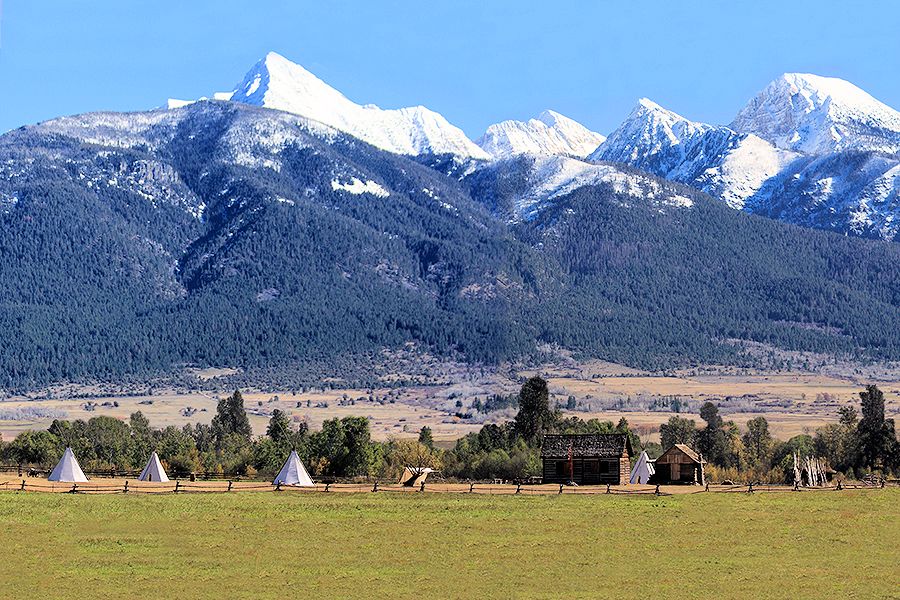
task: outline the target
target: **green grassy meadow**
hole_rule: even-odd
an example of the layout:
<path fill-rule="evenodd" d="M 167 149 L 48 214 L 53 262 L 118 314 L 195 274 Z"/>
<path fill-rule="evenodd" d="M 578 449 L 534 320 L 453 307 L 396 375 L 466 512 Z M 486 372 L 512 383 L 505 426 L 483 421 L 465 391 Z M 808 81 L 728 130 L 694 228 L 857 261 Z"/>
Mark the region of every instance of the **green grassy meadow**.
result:
<path fill-rule="evenodd" d="M 551 598 L 900 598 L 900 490 L 883 490 L 803 493 L 678 495 L 668 497 L 564 496 L 490 496 L 455 494 L 336 494 L 254 493 L 136 496 L 0 493 L 0 598 L 288 598 L 309 595 L 342 598 L 476 598 L 480 597 Z"/>

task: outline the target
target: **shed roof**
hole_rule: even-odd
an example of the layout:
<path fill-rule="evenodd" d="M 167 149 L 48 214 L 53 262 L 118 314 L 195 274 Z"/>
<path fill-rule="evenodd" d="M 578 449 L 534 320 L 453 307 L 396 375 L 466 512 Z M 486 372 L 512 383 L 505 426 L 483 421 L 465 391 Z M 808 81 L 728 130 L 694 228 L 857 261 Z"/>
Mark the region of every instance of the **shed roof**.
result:
<path fill-rule="evenodd" d="M 633 454 L 629 438 L 625 433 L 612 433 L 610 434 L 552 434 L 544 436 L 541 451 L 542 458 L 569 458 L 570 447 L 573 457 L 583 458 L 588 457 L 611 458 L 620 458 L 626 451 L 628 455 Z"/>
<path fill-rule="evenodd" d="M 688 446 L 684 444 L 675 444 L 675 445 L 666 450 L 663 454 L 664 455 L 671 453 L 673 450 L 677 450 L 681 452 L 685 455 L 692 461 L 696 463 L 701 463 L 701 459 L 699 455 L 692 449 Z"/>

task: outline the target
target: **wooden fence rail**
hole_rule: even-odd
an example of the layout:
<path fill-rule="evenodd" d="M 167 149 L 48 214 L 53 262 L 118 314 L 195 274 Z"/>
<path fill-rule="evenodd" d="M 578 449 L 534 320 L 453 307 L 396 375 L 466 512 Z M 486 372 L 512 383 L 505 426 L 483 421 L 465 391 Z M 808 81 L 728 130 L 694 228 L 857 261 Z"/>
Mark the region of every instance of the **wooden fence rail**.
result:
<path fill-rule="evenodd" d="M 200 494 L 274 491 L 284 493 L 441 493 L 532 496 L 539 495 L 583 495 L 664 496 L 712 493 L 779 493 L 838 492 L 854 490 L 871 490 L 883 487 L 900 487 L 899 483 L 887 482 L 878 486 L 859 484 L 842 484 L 824 487 L 801 487 L 763 484 L 691 486 L 580 486 L 501 484 L 471 482 L 465 483 L 451 483 L 439 482 L 410 487 L 402 486 L 392 482 L 320 483 L 312 487 L 299 487 L 271 484 L 266 482 L 225 480 L 194 482 L 178 480 L 167 483 L 142 482 L 131 480 L 119 482 L 97 480 L 74 484 L 26 478 L 26 479 L 0 481 L 0 492 L 41 493 L 63 493 L 93 495 L 112 494 L 134 495 L 161 494 Z"/>

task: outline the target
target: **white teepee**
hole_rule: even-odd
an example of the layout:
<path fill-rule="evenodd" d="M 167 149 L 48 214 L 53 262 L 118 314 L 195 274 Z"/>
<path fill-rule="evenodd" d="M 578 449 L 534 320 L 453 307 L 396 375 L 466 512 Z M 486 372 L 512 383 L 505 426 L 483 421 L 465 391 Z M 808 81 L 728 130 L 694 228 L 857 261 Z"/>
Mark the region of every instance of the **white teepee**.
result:
<path fill-rule="evenodd" d="M 168 482 L 169 479 L 160 461 L 156 452 L 153 452 L 146 466 L 139 476 L 139 481 L 156 482 Z"/>
<path fill-rule="evenodd" d="M 297 486 L 315 486 L 304 466 L 300 460 L 296 451 L 292 451 L 285 464 L 275 479 L 273 484 L 277 484 Z"/>
<path fill-rule="evenodd" d="M 630 479 L 630 484 L 644 484 L 648 483 L 651 476 L 655 474 L 654 466 L 647 455 L 646 451 L 642 451 L 637 462 L 634 466 L 631 472 Z"/>
<path fill-rule="evenodd" d="M 62 457 L 51 473 L 48 479 L 50 481 L 75 483 L 88 481 L 79 465 L 71 448 L 66 448 Z"/>

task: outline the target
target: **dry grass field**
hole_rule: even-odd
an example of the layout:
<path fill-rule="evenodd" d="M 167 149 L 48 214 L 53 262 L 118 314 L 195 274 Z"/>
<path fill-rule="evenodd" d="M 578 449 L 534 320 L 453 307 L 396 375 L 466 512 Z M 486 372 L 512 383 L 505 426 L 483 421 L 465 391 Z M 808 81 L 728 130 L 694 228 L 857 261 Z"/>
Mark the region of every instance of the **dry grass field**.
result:
<path fill-rule="evenodd" d="M 722 414 L 740 424 L 761 414 L 768 419 L 773 433 L 782 439 L 813 431 L 817 427 L 836 420 L 840 405 L 858 405 L 858 393 L 868 381 L 859 377 L 804 373 L 738 373 L 723 371 L 678 372 L 668 376 L 646 374 L 613 364 L 594 361 L 548 367 L 539 372 L 547 378 L 555 400 L 564 404 L 570 394 L 580 403 L 576 416 L 616 421 L 623 416 L 649 439 L 657 439 L 656 428 L 673 414 L 665 410 L 646 410 L 653 400 L 676 397 L 693 403 L 685 415 L 699 421 L 696 409 L 703 401 L 723 402 Z M 365 390 L 349 389 L 267 392 L 248 390 L 243 393 L 255 433 L 263 434 L 271 411 L 277 408 L 317 430 L 325 419 L 352 415 L 369 417 L 374 438 L 413 437 L 425 424 L 433 430 L 435 439 L 445 445 L 482 425 L 453 417 L 456 411 L 467 411 L 474 398 L 484 398 L 493 393 L 508 394 L 517 392 L 519 378 L 536 373 L 524 370 L 518 372 L 458 375 L 438 385 Z M 156 389 L 149 396 L 114 393 L 109 390 L 72 386 L 34 397 L 13 397 L 0 401 L 0 434 L 7 440 L 27 429 L 46 428 L 54 418 L 87 418 L 102 414 L 124 419 L 140 409 L 155 427 L 210 421 L 215 412 L 217 394 L 209 392 Z M 876 381 L 885 393 L 888 416 L 900 417 L 900 376 Z M 233 372 L 219 369 L 194 374 L 205 382 Z M 492 413 L 482 418 L 491 421 L 508 419 L 509 413 Z M 92 412 L 83 409 L 87 402 L 94 404 Z"/>
<path fill-rule="evenodd" d="M 727 598 L 899 598 L 897 538 L 900 534 L 900 491 L 891 489 L 789 494 L 706 494 L 665 497 L 573 496 L 488 496 L 461 494 L 290 494 L 260 493 L 146 496 L 91 496 L 0 492 L 0 596 L 7 598 L 247 598 L 279 598 L 305 596 L 352 598 Z"/>
<path fill-rule="evenodd" d="M 424 424 L 433 428 L 435 440 L 453 440 L 470 431 L 477 431 L 481 425 L 464 423 L 450 417 L 447 412 L 400 401 L 382 404 L 368 402 L 340 405 L 344 394 L 355 398 L 367 395 L 362 390 L 329 390 L 312 392 L 294 396 L 289 392 L 264 393 L 249 391 L 243 393 L 250 420 L 256 434 L 264 433 L 272 410 L 278 408 L 287 412 L 293 419 L 307 422 L 312 429 L 319 429 L 323 420 L 351 416 L 369 416 L 373 438 L 383 440 L 392 437 L 415 436 Z M 96 395 L 88 401 L 98 404 L 92 412 L 85 411 L 82 407 L 88 400 L 60 398 L 36 401 L 14 398 L 0 403 L 0 412 L 33 408 L 54 411 L 62 418 L 75 419 L 87 419 L 100 414 L 125 419 L 134 412 L 141 411 L 156 429 L 174 425 L 179 427 L 197 422 L 209 423 L 215 414 L 217 401 L 214 394 L 203 392 L 182 392 L 162 391 L 149 396 L 126 396 Z M 0 435 L 7 440 L 28 429 L 47 429 L 54 417 L 32 419 L 0 420 Z M 374 390 L 380 396 L 386 396 L 389 390 Z M 197 410 L 188 415 L 182 412 L 189 408 Z M 416 391 L 408 389 L 407 396 L 411 397 Z"/>

